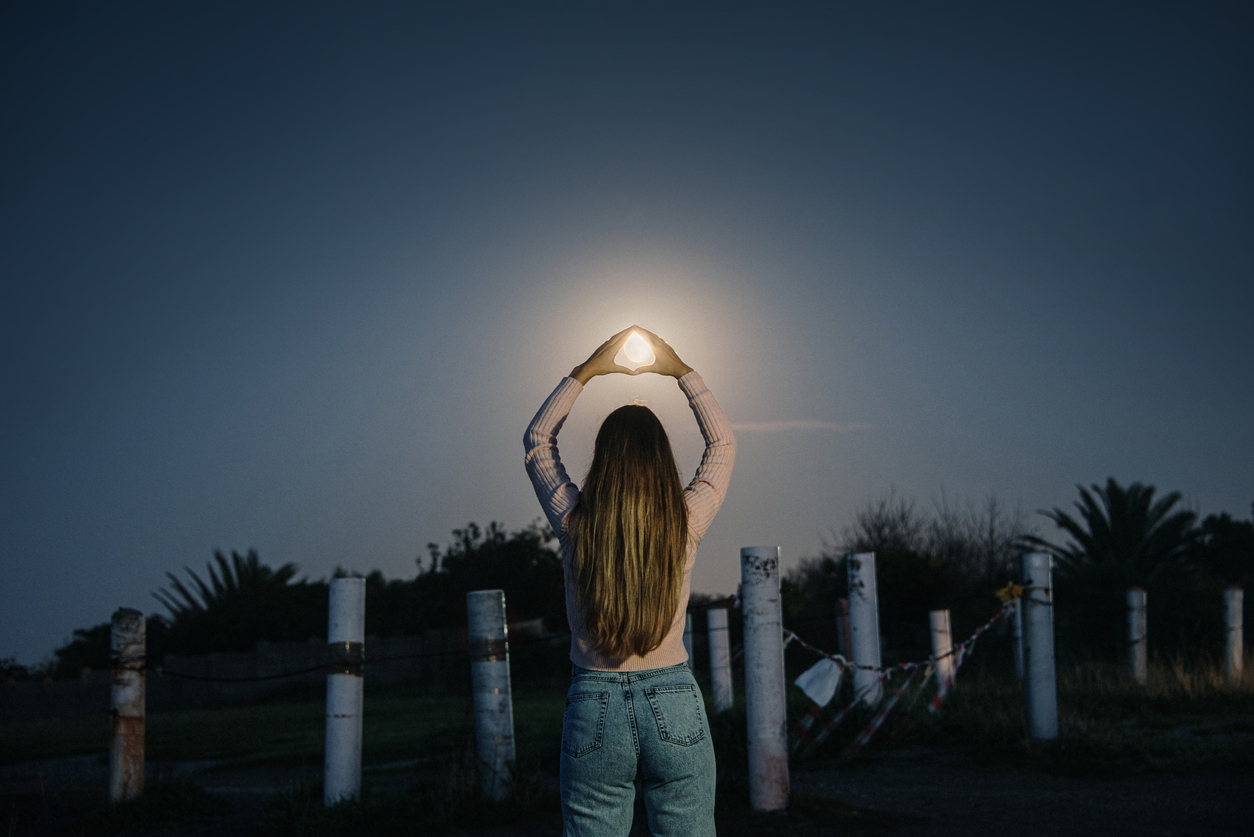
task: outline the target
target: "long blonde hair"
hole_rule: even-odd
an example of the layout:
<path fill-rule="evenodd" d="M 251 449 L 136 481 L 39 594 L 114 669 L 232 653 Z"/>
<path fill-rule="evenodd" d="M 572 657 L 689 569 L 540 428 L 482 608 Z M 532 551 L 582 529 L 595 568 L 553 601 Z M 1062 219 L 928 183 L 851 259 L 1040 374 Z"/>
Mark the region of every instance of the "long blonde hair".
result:
<path fill-rule="evenodd" d="M 576 563 L 577 599 L 594 649 L 610 659 L 619 660 L 656 650 L 670 630 L 676 614 L 686 556 L 688 520 L 681 481 L 668 438 L 659 420 L 649 408 L 630 404 L 614 411 L 604 420 L 597 435 L 592 463 L 568 523 Z"/>

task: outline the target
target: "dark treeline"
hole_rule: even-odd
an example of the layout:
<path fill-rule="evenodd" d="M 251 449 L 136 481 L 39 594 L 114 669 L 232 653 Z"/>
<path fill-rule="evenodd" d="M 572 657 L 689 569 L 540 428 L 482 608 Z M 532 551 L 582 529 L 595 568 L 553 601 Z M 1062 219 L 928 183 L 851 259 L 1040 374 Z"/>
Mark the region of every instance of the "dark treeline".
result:
<path fill-rule="evenodd" d="M 567 632 L 561 564 L 552 530 L 536 523 L 509 534 L 496 522 L 483 529 L 473 523 L 455 531 L 449 545 L 428 544 L 428 555 L 417 558 L 418 572 L 414 578 L 388 580 L 378 569 L 366 576 L 366 630 L 368 636 L 411 636 L 432 628 L 466 625 L 465 594 L 474 589 L 504 589 L 510 622 L 542 618 L 548 631 Z M 168 573 L 169 585 L 153 593 L 167 611 L 149 616 L 147 626 L 149 660 L 157 664 L 168 654 L 192 655 L 220 651 L 249 651 L 260 641 L 283 642 L 326 638 L 328 581 L 297 579 L 298 567 L 290 563 L 273 569 L 262 562 L 254 550 L 244 555 L 215 553 L 203 574 L 185 567 L 183 577 Z M 54 652 L 56 658 L 41 671 L 30 672 L 5 660 L 0 675 L 16 679 L 45 673 L 57 678 L 76 678 L 84 667 L 109 668 L 109 623 L 74 631 L 72 639 Z"/>
<path fill-rule="evenodd" d="M 956 641 L 966 636 L 1001 606 L 995 592 L 1016 578 L 1016 556 L 1024 549 L 1046 550 L 1055 556 L 1056 628 L 1061 652 L 1108 660 L 1124 653 L 1127 588 L 1138 585 L 1148 590 L 1150 647 L 1158 653 L 1216 653 L 1222 640 L 1221 592 L 1229 584 L 1249 589 L 1254 579 L 1254 522 L 1220 514 L 1204 518 L 1180 508 L 1178 492 L 1156 497 L 1155 488 L 1138 483 L 1122 486 L 1112 479 L 1103 486 L 1080 487 L 1074 513 L 1055 508 L 1040 513 L 1057 526 L 1057 538 L 1031 532 L 1024 517 L 991 498 L 982 505 L 953 506 L 943 500 L 928 510 L 894 493 L 861 509 L 839 538 L 789 572 L 782 583 L 786 625 L 811 642 L 832 651 L 837 649 L 836 600 L 847 595 L 845 554 L 875 551 L 885 662 L 925 657 L 929 650 L 927 611 L 949 608 Z M 465 594 L 472 589 L 504 589 L 511 622 L 542 619 L 549 632 L 567 631 L 560 559 L 552 530 L 537 523 L 511 533 L 495 522 L 483 529 L 471 522 L 443 547 L 430 543 L 414 578 L 389 580 L 376 570 L 367 575 L 367 636 L 400 636 L 465 625 Z M 244 555 L 216 553 L 203 574 L 187 568 L 154 594 L 167 610 L 148 618 L 149 658 L 158 662 L 166 655 L 251 650 L 260 641 L 283 642 L 325 637 L 328 581 L 298 579 L 295 564 L 269 568 L 253 550 Z M 32 676 L 77 677 L 83 667 L 108 668 L 109 625 L 76 630 L 71 641 L 56 650 L 54 660 L 34 672 L 0 659 L 0 677 L 19 679 Z"/>
<path fill-rule="evenodd" d="M 1126 651 L 1126 591 L 1135 585 L 1147 589 L 1150 649 L 1160 654 L 1217 654 L 1223 641 L 1222 590 L 1231 584 L 1248 589 L 1254 581 L 1254 522 L 1223 514 L 1207 516 L 1199 525 L 1196 513 L 1178 508 L 1181 496 L 1175 491 L 1156 498 L 1156 488 L 1135 482 L 1125 487 L 1110 478 L 1104 486 L 1080 487 L 1075 514 L 1057 508 L 1040 513 L 1056 525 L 1061 538 L 1041 536 L 1029 530 L 1025 518 L 991 499 L 982 506 L 953 507 L 943 501 L 930 511 L 894 493 L 860 511 L 836 543 L 829 545 L 820 556 L 803 561 L 785 580 L 785 619 L 800 633 L 809 632 L 814 643 L 835 649 L 837 639 L 834 600 L 847 595 L 846 554 L 873 551 L 877 554 L 877 584 L 886 663 L 929 654 L 928 610 L 949 608 L 955 639 L 965 638 L 1001 606 L 995 592 L 1017 578 L 1017 555 L 1024 550 L 1049 551 L 1055 558 L 1055 625 L 1060 652 L 1095 659 L 1115 659 Z"/>

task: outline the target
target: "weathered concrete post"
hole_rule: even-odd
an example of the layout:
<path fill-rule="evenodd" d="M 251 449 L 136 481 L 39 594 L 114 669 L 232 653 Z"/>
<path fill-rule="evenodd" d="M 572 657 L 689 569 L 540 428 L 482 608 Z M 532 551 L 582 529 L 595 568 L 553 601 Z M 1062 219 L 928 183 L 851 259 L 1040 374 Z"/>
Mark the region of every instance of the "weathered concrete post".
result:
<path fill-rule="evenodd" d="M 363 696 L 365 582 L 364 578 L 333 578 L 330 583 L 328 629 L 328 661 L 324 777 L 324 804 L 329 805 L 360 796 Z"/>
<path fill-rule="evenodd" d="M 473 698 L 474 702 L 479 788 L 481 799 L 502 802 L 513 793 L 513 769 L 516 756 L 512 702 L 505 595 L 503 590 L 468 591 L 466 598 L 469 624 Z"/>
<path fill-rule="evenodd" d="M 718 713 L 732 708 L 734 703 L 732 680 L 731 660 L 729 646 L 728 611 L 724 608 L 712 608 L 707 611 L 708 644 L 709 648 L 714 709 Z"/>
<path fill-rule="evenodd" d="M 146 656 L 146 622 L 142 612 L 123 608 L 112 614 L 110 637 L 112 664 L 109 792 L 112 803 L 135 798 L 142 794 L 144 787 L 145 755 L 145 677 L 143 670 Z"/>
<path fill-rule="evenodd" d="M 1226 631 L 1226 640 L 1224 670 L 1225 682 L 1232 685 L 1242 682 L 1244 657 L 1243 644 L 1243 589 L 1233 586 L 1224 590 L 1224 604 Z"/>
<path fill-rule="evenodd" d="M 1128 664 L 1130 676 L 1139 684 L 1145 684 L 1147 680 L 1147 593 L 1143 588 L 1133 587 L 1127 591 L 1126 599 L 1128 612 Z"/>
<path fill-rule="evenodd" d="M 851 659 L 852 653 L 850 643 L 849 601 L 847 597 L 841 597 L 836 600 L 837 630 L 837 638 L 838 652 L 847 659 Z"/>
<path fill-rule="evenodd" d="M 683 637 L 683 642 L 687 656 L 687 663 L 690 670 L 695 670 L 695 664 L 692 635 L 693 627 L 693 617 L 691 612 L 686 613 L 685 626 Z"/>
<path fill-rule="evenodd" d="M 1020 557 L 1021 579 L 1026 590 L 1020 601 L 1023 613 L 1025 668 L 1025 692 L 1028 735 L 1032 741 L 1054 740 L 1058 734 L 1057 702 L 1055 672 L 1051 557 L 1044 553 L 1023 553 Z"/>
<path fill-rule="evenodd" d="M 1023 626 L 1023 604 L 1022 599 L 1016 599 L 1013 603 L 1011 614 L 1011 628 L 1016 676 L 1021 681 L 1025 678 L 1025 673 Z"/>
<path fill-rule="evenodd" d="M 787 809 L 790 792 L 790 778 L 788 761 L 782 614 L 780 596 L 779 547 L 747 547 L 741 549 L 742 583 L 742 603 L 744 626 L 745 672 L 750 806 L 756 812 Z"/>
<path fill-rule="evenodd" d="M 861 695 L 864 702 L 871 705 L 879 701 L 881 688 L 878 682 L 882 665 L 879 630 L 875 554 L 871 553 L 849 554 L 846 559 L 848 573 L 850 642 L 852 663 L 859 666 L 873 666 L 874 670 L 855 668 L 853 677 L 855 695 Z"/>
<path fill-rule="evenodd" d="M 949 681 L 954 672 L 955 660 L 951 653 L 952 649 L 950 614 L 949 610 L 935 610 L 929 612 L 929 617 L 931 638 L 932 656 L 936 661 L 935 675 L 938 686 L 942 689 L 947 689 L 950 685 Z"/>

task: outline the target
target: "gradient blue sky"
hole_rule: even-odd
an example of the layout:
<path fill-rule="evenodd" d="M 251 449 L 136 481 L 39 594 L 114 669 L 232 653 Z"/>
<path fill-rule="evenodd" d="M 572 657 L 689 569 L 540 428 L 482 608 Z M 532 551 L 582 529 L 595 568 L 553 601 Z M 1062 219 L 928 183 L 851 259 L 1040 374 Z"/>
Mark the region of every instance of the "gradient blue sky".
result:
<path fill-rule="evenodd" d="M 540 515 L 522 466 L 522 429 L 552 386 L 605 337 L 635 320 L 665 336 L 706 379 L 739 431 L 740 455 L 728 500 L 698 555 L 694 590 L 734 590 L 740 545 L 780 544 L 787 564 L 814 552 L 864 504 L 893 487 L 924 502 L 996 496 L 1026 511 L 1072 503 L 1076 483 L 1140 480 L 1183 493 L 1191 508 L 1248 516 L 1254 495 L 1252 27 L 1246 4 L 567 4 L 72 4 L 17 2 L 0 12 L 0 332 L 2 361 L 0 653 L 30 664 L 121 605 L 158 610 L 149 593 L 183 565 L 201 568 L 213 549 L 248 549 L 322 577 L 338 565 L 409 578 L 425 545 L 470 520 L 520 527 Z M 584 471 L 598 419 L 623 401 L 645 397 L 669 426 L 686 476 L 700 455 L 697 427 L 672 381 L 599 378 L 577 404 L 561 442 L 573 474 Z"/>

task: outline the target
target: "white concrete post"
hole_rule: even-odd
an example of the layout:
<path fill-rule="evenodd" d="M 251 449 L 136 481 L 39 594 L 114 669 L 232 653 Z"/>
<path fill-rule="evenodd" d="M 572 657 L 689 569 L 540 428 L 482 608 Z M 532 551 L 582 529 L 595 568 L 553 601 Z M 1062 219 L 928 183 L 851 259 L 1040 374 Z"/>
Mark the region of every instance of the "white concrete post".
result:
<path fill-rule="evenodd" d="M 324 781 L 324 804 L 333 805 L 343 800 L 356 798 L 360 795 L 362 734 L 365 596 L 365 580 L 361 578 L 333 578 L 330 583 L 328 622 L 328 657 Z"/>
<path fill-rule="evenodd" d="M 111 618 L 110 642 L 112 662 L 111 709 L 111 730 L 109 760 L 109 794 L 112 803 L 140 797 L 144 788 L 145 752 L 145 690 L 146 622 L 142 612 L 124 608 L 116 611 Z"/>
<path fill-rule="evenodd" d="M 1057 701 L 1055 671 L 1051 557 L 1044 553 L 1023 553 L 1020 557 L 1021 579 L 1026 590 L 1022 598 L 1025 666 L 1025 692 L 1028 735 L 1032 741 L 1054 740 L 1058 734 Z"/>
<path fill-rule="evenodd" d="M 1143 588 L 1133 587 L 1127 591 L 1126 600 L 1128 612 L 1128 663 L 1130 676 L 1139 684 L 1145 684 L 1147 680 L 1147 593 Z"/>
<path fill-rule="evenodd" d="M 690 670 L 695 670 L 695 664 L 692 635 L 693 627 L 693 618 L 692 613 L 686 613 L 685 627 L 683 635 L 683 642 L 685 650 L 687 654 L 687 663 Z"/>
<path fill-rule="evenodd" d="M 950 612 L 946 610 L 935 610 L 929 612 L 932 654 L 936 662 L 935 675 L 937 683 L 941 688 L 945 688 L 948 680 L 954 672 L 955 659 L 951 653 L 952 647 L 950 619 Z"/>
<path fill-rule="evenodd" d="M 721 712 L 732 708 L 734 703 L 732 680 L 731 660 L 729 646 L 728 611 L 723 608 L 712 608 L 707 611 L 708 644 L 709 648 L 714 708 L 716 712 Z"/>
<path fill-rule="evenodd" d="M 852 654 L 850 643 L 849 601 L 847 597 L 839 597 L 837 601 L 837 636 L 838 652 L 847 659 L 852 659 Z"/>
<path fill-rule="evenodd" d="M 503 801 L 513 793 L 513 769 L 516 756 L 512 704 L 505 594 L 503 590 L 478 590 L 466 594 L 470 639 L 470 649 L 480 798 L 491 801 Z"/>
<path fill-rule="evenodd" d="M 741 549 L 742 603 L 744 626 L 745 672 L 749 770 L 749 792 L 751 808 L 756 811 L 786 810 L 789 801 L 790 783 L 788 761 L 782 614 L 780 596 L 779 547 L 747 547 Z"/>
<path fill-rule="evenodd" d="M 1022 599 L 1016 599 L 1013 604 L 1011 615 L 1011 628 L 1016 676 L 1021 681 L 1025 678 L 1025 672 L 1023 627 L 1023 606 Z"/>
<path fill-rule="evenodd" d="M 1244 657 L 1243 644 L 1243 589 L 1233 586 L 1224 590 L 1224 602 L 1226 637 L 1224 672 L 1225 682 L 1232 685 L 1242 682 Z"/>
<path fill-rule="evenodd" d="M 855 695 L 861 695 L 864 702 L 871 705 L 879 701 L 882 689 L 877 683 L 880 674 L 878 670 L 882 665 L 878 613 L 875 553 L 849 554 L 846 559 L 848 575 L 850 640 L 852 661 L 855 665 L 872 666 L 877 670 L 855 668 L 853 677 Z"/>

